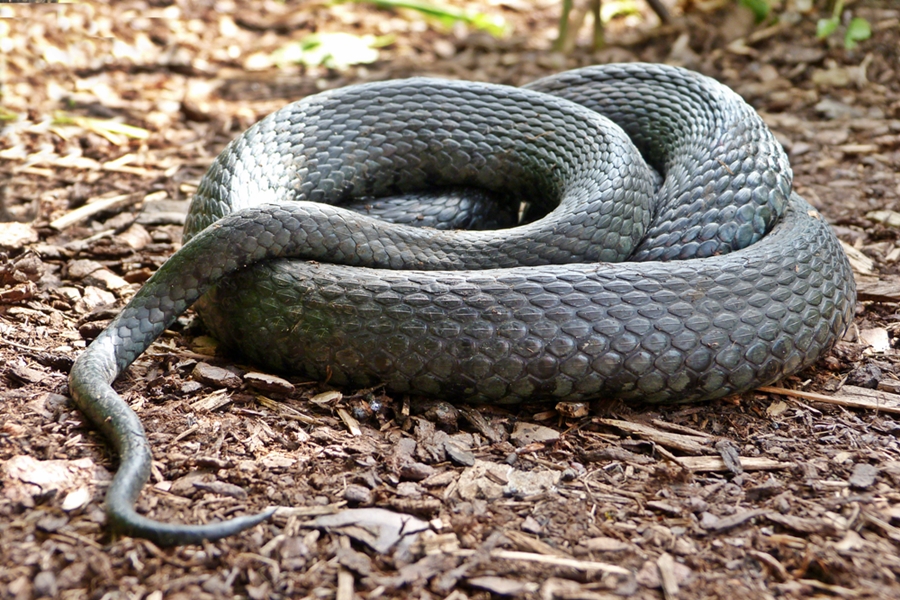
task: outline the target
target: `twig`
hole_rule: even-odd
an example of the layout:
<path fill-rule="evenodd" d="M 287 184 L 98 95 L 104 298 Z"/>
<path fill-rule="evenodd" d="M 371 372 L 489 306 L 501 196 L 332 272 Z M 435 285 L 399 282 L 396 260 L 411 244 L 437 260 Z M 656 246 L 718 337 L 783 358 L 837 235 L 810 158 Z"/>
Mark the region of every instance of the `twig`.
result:
<path fill-rule="evenodd" d="M 690 454 L 703 455 L 711 448 L 710 439 L 687 435 L 667 432 L 642 424 L 623 420 L 600 418 L 595 418 L 594 422 L 614 427 L 633 435 L 638 435 L 663 446 L 676 449 Z"/>
<path fill-rule="evenodd" d="M 572 568 L 581 571 L 601 571 L 626 576 L 633 575 L 629 570 L 615 565 L 593 561 L 584 561 L 575 559 L 524 552 L 503 550 L 494 550 L 489 553 L 490 558 L 539 563 L 554 566 Z M 467 557 L 475 555 L 478 551 L 471 549 L 461 549 L 452 553 L 457 556 Z"/>
<path fill-rule="evenodd" d="M 116 195 L 108 198 L 99 199 L 84 205 L 67 213 L 51 222 L 50 226 L 57 230 L 62 230 L 101 212 L 112 210 L 119 210 L 124 208 L 139 201 L 141 195 L 133 193 Z"/>
<path fill-rule="evenodd" d="M 718 456 L 697 456 L 693 457 L 678 457 L 679 464 L 693 472 L 723 472 L 728 470 L 723 459 Z M 742 468 L 746 471 L 756 471 L 779 470 L 790 468 L 794 463 L 776 461 L 770 458 L 760 457 L 740 457 L 740 463 Z"/>
<path fill-rule="evenodd" d="M 777 394 L 790 397 L 796 397 L 840 406 L 894 413 L 900 413 L 900 395 L 849 386 L 843 388 L 843 392 L 850 392 L 854 395 L 831 396 L 815 393 L 776 387 L 765 386 L 756 389 L 761 392 Z"/>

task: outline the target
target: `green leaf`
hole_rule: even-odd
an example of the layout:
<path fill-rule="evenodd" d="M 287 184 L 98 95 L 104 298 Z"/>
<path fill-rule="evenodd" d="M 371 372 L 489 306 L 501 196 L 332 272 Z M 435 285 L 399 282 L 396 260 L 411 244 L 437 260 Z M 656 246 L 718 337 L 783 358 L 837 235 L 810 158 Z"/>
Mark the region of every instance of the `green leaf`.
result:
<path fill-rule="evenodd" d="M 828 19 L 820 19 L 817 23 L 816 37 L 819 39 L 823 39 L 829 36 L 835 32 L 839 24 L 839 20 L 836 16 Z"/>
<path fill-rule="evenodd" d="M 313 34 L 306 36 L 298 42 L 292 42 L 273 52 L 273 61 L 277 64 L 298 63 L 310 66 L 323 66 L 337 70 L 343 70 L 351 65 L 360 64 L 368 64 L 376 61 L 379 56 L 378 48 L 392 42 L 393 38 L 389 36 L 376 37 L 371 35 L 359 36 L 339 32 Z"/>
<path fill-rule="evenodd" d="M 149 130 L 135 126 L 108 119 L 99 119 L 74 115 L 70 115 L 61 111 L 56 111 L 53 116 L 53 122 L 56 124 L 69 125 L 75 125 L 109 139 L 114 135 L 122 135 L 136 139 L 148 139 L 150 135 Z"/>
<path fill-rule="evenodd" d="M 640 8 L 635 0 L 607 0 L 601 4 L 601 19 L 604 24 L 617 17 L 631 15 L 640 13 Z"/>
<path fill-rule="evenodd" d="M 0 106 L 0 121 L 14 121 L 20 118 L 18 114 L 10 110 Z"/>
<path fill-rule="evenodd" d="M 858 17 L 854 17 L 850 22 L 847 29 L 844 40 L 846 49 L 852 49 L 856 47 L 858 41 L 869 39 L 871 36 L 871 28 L 869 23 L 866 19 Z"/>
<path fill-rule="evenodd" d="M 494 16 L 484 13 L 473 13 L 454 8 L 419 0 L 350 0 L 359 3 L 371 4 L 379 8 L 388 9 L 406 9 L 413 10 L 438 20 L 446 25 L 451 26 L 457 22 L 463 22 L 498 37 L 506 34 L 507 26 L 503 18 L 499 16 Z M 345 0 L 335 0 L 340 2 Z"/>
<path fill-rule="evenodd" d="M 756 21 L 759 22 L 767 18 L 771 10 L 768 0 L 740 0 L 740 3 L 744 6 L 750 9 L 753 13 Z"/>

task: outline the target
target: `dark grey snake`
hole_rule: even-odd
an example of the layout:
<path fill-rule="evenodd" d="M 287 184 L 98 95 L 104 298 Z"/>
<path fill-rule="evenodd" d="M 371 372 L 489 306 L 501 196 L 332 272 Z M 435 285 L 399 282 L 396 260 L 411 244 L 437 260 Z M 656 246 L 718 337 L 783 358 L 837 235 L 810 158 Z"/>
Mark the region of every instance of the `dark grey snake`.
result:
<path fill-rule="evenodd" d="M 206 293 L 197 310 L 213 333 L 260 365 L 353 387 L 384 383 L 390 391 L 463 401 L 581 400 L 611 396 L 649 402 L 683 402 L 717 398 L 767 384 L 813 363 L 841 335 L 852 319 L 856 290 L 848 262 L 823 217 L 791 191 L 792 174 L 785 154 L 756 113 L 728 88 L 695 73 L 653 64 L 595 66 L 543 79 L 523 88 L 419 78 L 353 86 L 308 97 L 265 118 L 229 145 L 205 175 L 194 198 L 186 228 L 186 243 L 153 277 L 75 363 L 70 376 L 71 396 L 114 445 L 122 461 L 106 498 L 111 524 L 121 532 L 170 545 L 226 536 L 266 519 L 272 512 L 201 526 L 162 524 L 136 514 L 132 505 L 148 476 L 151 455 L 140 421 L 109 385 L 181 313 Z M 521 202 L 528 203 L 518 227 L 494 231 L 447 231 L 396 224 L 333 205 L 346 205 L 365 212 L 382 198 L 449 188 L 480 190 L 502 219 L 518 219 Z M 378 211 L 401 221 L 416 221 L 416 205 Z"/>

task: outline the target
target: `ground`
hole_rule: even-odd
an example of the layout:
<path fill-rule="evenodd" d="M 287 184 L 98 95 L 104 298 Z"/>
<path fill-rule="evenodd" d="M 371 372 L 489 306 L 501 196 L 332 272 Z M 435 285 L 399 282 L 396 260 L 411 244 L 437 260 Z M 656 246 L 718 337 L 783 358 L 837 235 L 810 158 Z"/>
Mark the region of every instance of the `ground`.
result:
<path fill-rule="evenodd" d="M 823 4 L 795 1 L 776 7 L 781 20 L 757 24 L 731 1 L 669 4 L 675 20 L 663 27 L 645 4 L 607 24 L 607 47 L 592 53 L 586 28 L 569 54 L 551 52 L 559 7 L 556 2 L 512 0 L 455 6 L 505 18 L 508 31 L 499 38 L 461 23 L 446 25 L 415 13 L 358 3 L 130 0 L 54 6 L 1 5 L 0 15 L 0 355 L 0 598 L 424 597 L 659 598 L 893 598 L 900 595 L 900 461 L 896 340 L 900 207 L 900 11 L 893 0 L 846 2 L 841 28 L 826 40 L 815 39 L 816 19 L 829 15 Z M 116 456 L 67 398 L 66 376 L 74 357 L 161 263 L 179 247 L 185 205 L 211 159 L 246 126 L 292 99 L 359 81 L 428 74 L 518 85 L 577 65 L 632 60 L 681 64 L 728 83 L 758 109 L 791 156 L 796 189 L 831 221 L 855 263 L 861 300 L 851 332 L 820 364 L 780 383 L 782 392 L 758 391 L 699 406 L 657 407 L 608 402 L 579 406 L 453 407 L 367 390 L 338 392 L 313 382 L 277 379 L 216 350 L 190 313 L 155 343 L 115 385 L 144 422 L 156 460 L 151 482 L 138 501 L 139 511 L 159 520 L 200 523 L 280 505 L 276 518 L 225 541 L 170 549 L 109 533 L 101 505 Z M 271 53 L 314 32 L 380 36 L 374 63 L 346 66 L 278 64 Z M 872 38 L 846 50 L 842 35 L 851 13 L 872 25 Z"/>

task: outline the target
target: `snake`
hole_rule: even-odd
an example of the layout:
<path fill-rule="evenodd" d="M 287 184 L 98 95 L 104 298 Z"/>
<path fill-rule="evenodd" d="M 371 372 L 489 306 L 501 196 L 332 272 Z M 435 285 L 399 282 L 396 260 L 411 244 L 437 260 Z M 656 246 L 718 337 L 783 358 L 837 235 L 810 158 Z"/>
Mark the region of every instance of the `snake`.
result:
<path fill-rule="evenodd" d="M 268 519 L 275 510 L 199 525 L 157 522 L 136 512 L 134 504 L 149 475 L 151 451 L 140 420 L 111 384 L 184 310 L 193 305 L 211 333 L 260 367 L 357 389 L 380 384 L 391 393 L 466 402 L 583 401 L 608 398 L 647 403 L 699 402 L 744 392 L 774 382 L 816 362 L 845 332 L 854 314 L 856 291 L 850 266 L 829 223 L 794 191 L 789 158 L 759 115 L 730 88 L 701 74 L 671 66 L 631 63 L 590 66 L 553 75 L 519 87 L 427 77 L 364 83 L 310 95 L 267 116 L 232 141 L 212 163 L 195 192 L 185 224 L 184 242 L 75 362 L 69 376 L 70 396 L 118 452 L 119 466 L 105 498 L 109 523 L 116 532 L 168 545 L 198 543 L 231 535 Z M 473 227 L 483 215 L 492 226 Z"/>

